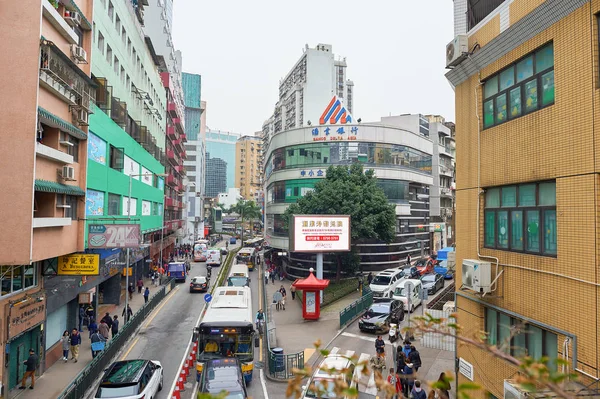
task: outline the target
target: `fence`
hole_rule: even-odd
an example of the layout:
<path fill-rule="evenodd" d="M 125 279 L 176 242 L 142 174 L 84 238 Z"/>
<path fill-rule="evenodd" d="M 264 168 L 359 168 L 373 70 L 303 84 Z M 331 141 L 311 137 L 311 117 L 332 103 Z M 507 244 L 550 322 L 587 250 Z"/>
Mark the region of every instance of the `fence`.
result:
<path fill-rule="evenodd" d="M 175 279 L 170 279 L 159 291 L 155 293 L 143 307 L 133 315 L 130 319 L 111 340 L 107 342 L 106 348 L 84 368 L 58 397 L 60 399 L 78 399 L 84 397 L 87 390 L 94 385 L 94 383 L 99 377 L 103 375 L 104 371 L 135 331 L 143 322 L 146 317 L 150 314 L 171 290 L 175 285 Z"/>
<path fill-rule="evenodd" d="M 362 297 L 352 303 L 341 311 L 339 315 L 340 324 L 340 328 L 342 328 L 346 325 L 352 322 L 357 316 L 361 315 L 364 311 L 370 307 L 373 302 L 373 294 L 371 290 L 365 287 Z"/>
<path fill-rule="evenodd" d="M 455 338 L 453 337 L 446 336 L 436 333 L 425 333 L 420 337 L 421 346 L 434 349 L 453 351 L 455 350 Z M 455 319 L 450 318 L 451 313 L 433 309 L 427 309 L 426 313 L 431 315 L 434 318 L 444 319 L 439 327 L 443 329 L 449 323 L 456 323 Z"/>

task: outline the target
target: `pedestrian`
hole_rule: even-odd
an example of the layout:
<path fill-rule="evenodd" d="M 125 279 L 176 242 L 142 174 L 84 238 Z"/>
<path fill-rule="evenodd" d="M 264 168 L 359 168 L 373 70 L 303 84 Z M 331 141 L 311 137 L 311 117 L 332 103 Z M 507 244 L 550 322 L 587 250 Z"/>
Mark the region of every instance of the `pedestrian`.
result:
<path fill-rule="evenodd" d="M 425 399 L 428 397 L 427 396 L 426 392 L 422 389 L 420 380 L 415 380 L 413 389 L 411 390 L 411 394 L 413 399 Z"/>
<path fill-rule="evenodd" d="M 98 331 L 98 326 L 94 318 L 91 318 L 89 324 L 88 328 L 89 330 L 89 336 L 91 339 L 91 337 L 94 333 Z"/>
<path fill-rule="evenodd" d="M 283 297 L 282 296 L 281 292 L 277 291 L 273 294 L 273 303 L 277 304 L 276 305 L 276 310 L 279 311 L 282 307 L 282 306 L 281 302 Z"/>
<path fill-rule="evenodd" d="M 411 341 L 408 339 L 407 338 L 404 342 L 404 347 L 403 345 L 402 351 L 405 355 L 408 361 L 410 355 L 411 349 Z"/>
<path fill-rule="evenodd" d="M 399 395 L 401 391 L 401 386 L 400 379 L 398 375 L 394 370 L 394 368 L 390 368 L 389 370 L 389 374 L 387 378 L 387 382 L 395 389 L 396 395 Z"/>
<path fill-rule="evenodd" d="M 396 369 L 399 373 L 403 373 L 404 368 L 406 364 L 406 357 L 402 351 L 398 351 L 397 356 Z"/>
<path fill-rule="evenodd" d="M 274 269 L 270 271 L 270 276 L 273 286 L 275 283 L 274 284 L 275 280 L 275 271 Z"/>
<path fill-rule="evenodd" d="M 431 389 L 427 396 L 427 399 L 436 399 L 436 395 L 439 395 L 437 394 L 435 389 Z M 439 399 L 439 396 L 438 397 Z"/>
<path fill-rule="evenodd" d="M 296 288 L 293 284 L 290 289 L 291 294 L 292 298 L 292 300 L 295 300 L 296 292 Z"/>
<path fill-rule="evenodd" d="M 143 293 L 145 303 L 148 303 L 148 299 L 150 294 L 150 291 L 148 287 L 146 287 L 144 291 L 144 295 Z"/>
<path fill-rule="evenodd" d="M 109 333 L 110 329 L 103 319 L 98 327 L 98 331 L 102 337 L 108 340 L 109 336 Z M 112 325 L 112 320 L 111 323 Z"/>
<path fill-rule="evenodd" d="M 143 280 L 141 277 L 137 282 L 137 287 L 139 295 L 141 292 L 142 294 L 142 289 L 144 285 Z"/>
<path fill-rule="evenodd" d="M 104 317 L 100 321 L 106 323 L 109 329 L 112 327 L 112 320 L 113 320 L 110 315 L 109 312 L 106 312 Z"/>
<path fill-rule="evenodd" d="M 81 335 L 80 335 L 78 330 L 74 328 L 72 331 L 70 339 L 70 347 L 72 356 L 72 360 L 74 360 L 74 362 L 78 362 L 79 348 L 81 344 Z"/>
<path fill-rule="evenodd" d="M 114 314 L 112 323 L 111 328 L 112 337 L 114 338 L 115 335 L 117 335 L 119 328 L 119 323 L 118 316 Z"/>
<path fill-rule="evenodd" d="M 438 380 L 438 385 L 440 393 L 440 398 L 443 399 L 449 399 L 450 397 L 449 390 L 450 392 L 451 386 L 451 385 L 448 379 L 445 374 L 445 372 L 442 372 L 439 377 Z"/>
<path fill-rule="evenodd" d="M 407 256 L 407 266 L 411 266 L 411 256 L 409 253 Z"/>
<path fill-rule="evenodd" d="M 410 350 L 411 348 L 411 351 L 409 355 L 409 362 L 413 363 L 415 371 L 417 373 L 422 364 L 420 356 L 420 354 L 414 345 L 411 345 Z"/>
<path fill-rule="evenodd" d="M 375 342 L 376 353 L 380 356 L 383 357 L 385 357 L 385 343 L 381 335 L 378 335 Z"/>
<path fill-rule="evenodd" d="M 129 300 L 132 300 L 133 298 L 133 294 L 135 291 L 135 289 L 133 284 L 132 282 L 130 283 L 129 284 L 128 290 L 129 294 Z"/>
<path fill-rule="evenodd" d="M 281 304 L 282 309 L 285 310 L 285 304 L 287 293 L 283 285 L 282 284 L 279 290 L 279 291 L 281 294 L 282 295 Z"/>
<path fill-rule="evenodd" d="M 27 367 L 25 372 L 19 389 L 26 389 L 26 382 L 28 377 L 31 377 L 31 384 L 30 389 L 34 389 L 35 381 L 35 373 L 37 366 L 38 361 L 38 357 L 33 349 L 29 350 L 29 358 L 22 363 Z"/>
<path fill-rule="evenodd" d="M 83 330 L 84 318 L 85 320 L 86 315 L 84 305 L 81 305 L 79 308 L 79 331 L 82 332 Z"/>
<path fill-rule="evenodd" d="M 95 310 L 91 303 L 87 305 L 85 312 L 88 319 L 88 328 L 90 319 L 94 318 L 95 320 Z"/>
<path fill-rule="evenodd" d="M 68 330 L 65 330 L 62 337 L 61 338 L 62 347 L 63 351 L 63 357 L 61 360 L 65 362 L 69 361 L 68 360 L 70 344 L 70 335 Z"/>
<path fill-rule="evenodd" d="M 363 283 L 363 274 L 364 273 L 360 272 L 358 278 L 358 286 L 357 291 L 361 291 Z"/>
<path fill-rule="evenodd" d="M 129 304 L 126 306 L 128 307 L 123 309 L 122 315 L 124 318 L 124 324 L 126 324 L 130 319 L 133 314 L 131 307 L 130 308 Z"/>
<path fill-rule="evenodd" d="M 269 277 L 270 277 L 270 273 L 268 269 L 265 269 L 264 274 L 265 285 L 268 285 Z"/>
<path fill-rule="evenodd" d="M 368 285 L 370 285 L 373 279 L 373 275 L 372 272 L 368 272 L 370 273 L 368 274 L 367 279 Z"/>
<path fill-rule="evenodd" d="M 405 366 L 403 371 L 404 377 L 403 387 L 404 391 L 404 396 L 408 397 L 409 393 L 411 393 L 414 385 L 414 371 L 412 363 L 407 362 Z"/>
<path fill-rule="evenodd" d="M 103 349 L 104 351 L 106 339 L 98 332 L 97 332 L 91 336 L 91 348 L 92 358 L 95 358 Z"/>
<path fill-rule="evenodd" d="M 150 273 L 151 277 L 151 283 L 153 287 L 155 284 L 155 273 L 153 272 Z"/>

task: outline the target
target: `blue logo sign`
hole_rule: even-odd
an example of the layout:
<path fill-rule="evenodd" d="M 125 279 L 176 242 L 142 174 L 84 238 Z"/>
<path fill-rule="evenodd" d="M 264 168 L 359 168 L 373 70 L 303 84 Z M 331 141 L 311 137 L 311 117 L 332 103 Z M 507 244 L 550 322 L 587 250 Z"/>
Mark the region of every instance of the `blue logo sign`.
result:
<path fill-rule="evenodd" d="M 341 127 L 337 129 L 337 133 L 340 134 L 341 134 L 345 133 L 344 128 L 345 127 Z"/>
<path fill-rule="evenodd" d="M 328 126 L 324 131 L 326 135 L 329 135 L 330 133 L 330 129 Z"/>
<path fill-rule="evenodd" d="M 353 126 L 351 129 L 351 133 L 353 134 L 357 134 L 358 132 L 358 128 L 357 126 Z"/>
<path fill-rule="evenodd" d="M 324 176 L 323 175 L 323 171 L 322 170 L 318 170 L 317 172 L 317 176 L 320 177 Z"/>
<path fill-rule="evenodd" d="M 303 178 L 306 174 L 306 171 L 304 170 L 303 169 L 300 173 L 300 174 Z"/>
<path fill-rule="evenodd" d="M 205 293 L 204 299 L 206 303 L 211 302 L 212 298 L 212 296 L 211 295 L 207 293 L 206 295 Z"/>
<path fill-rule="evenodd" d="M 314 136 L 318 136 L 319 134 L 319 130 L 318 128 L 314 128 L 312 131 L 312 135 Z"/>
<path fill-rule="evenodd" d="M 314 174 L 313 170 L 309 170 L 311 171 L 307 174 L 311 177 L 315 176 L 314 175 Z"/>

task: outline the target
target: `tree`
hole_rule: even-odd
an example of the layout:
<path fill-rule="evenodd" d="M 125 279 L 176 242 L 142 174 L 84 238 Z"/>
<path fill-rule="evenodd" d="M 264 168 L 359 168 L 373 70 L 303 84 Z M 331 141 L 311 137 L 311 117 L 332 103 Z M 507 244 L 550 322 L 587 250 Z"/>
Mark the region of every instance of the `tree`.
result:
<path fill-rule="evenodd" d="M 377 180 L 372 169 L 364 171 L 362 164 L 358 163 L 349 166 L 331 166 L 327 169 L 326 178 L 316 183 L 314 191 L 310 192 L 286 210 L 285 214 L 287 221 L 293 214 L 326 215 L 351 215 L 351 241 L 354 245 L 359 239 L 374 239 L 389 243 L 395 238 L 395 228 L 396 218 L 394 205 L 390 204 L 383 190 L 377 186 Z M 343 258 L 347 261 L 347 271 L 351 271 L 354 263 L 359 262 L 356 253 L 346 254 L 336 253 L 337 271 L 335 280 L 339 281 L 341 277 Z"/>
<path fill-rule="evenodd" d="M 261 210 L 255 202 L 250 200 L 240 199 L 235 205 L 230 208 L 230 211 L 234 212 L 240 215 L 242 227 L 241 238 L 243 246 L 244 240 L 244 221 L 247 219 L 252 221 L 253 220 L 260 217 L 262 213 Z"/>

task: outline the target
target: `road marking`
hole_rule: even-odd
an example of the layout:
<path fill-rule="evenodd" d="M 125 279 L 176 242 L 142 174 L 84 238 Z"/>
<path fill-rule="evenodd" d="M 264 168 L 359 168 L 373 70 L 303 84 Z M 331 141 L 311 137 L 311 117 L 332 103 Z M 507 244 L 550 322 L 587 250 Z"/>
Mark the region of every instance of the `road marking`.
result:
<path fill-rule="evenodd" d="M 122 361 L 126 359 L 129 354 L 135 346 L 139 340 L 139 336 L 138 338 L 137 336 L 133 343 L 121 358 L 120 360 Z"/>
<path fill-rule="evenodd" d="M 305 348 L 304 353 L 304 357 L 306 363 L 310 358 L 316 351 L 317 350 L 313 347 L 314 348 Z"/>
<path fill-rule="evenodd" d="M 375 374 L 373 371 L 370 376 L 369 380 L 367 384 L 367 387 L 364 392 L 371 395 L 377 395 L 378 392 L 375 381 Z"/>
<path fill-rule="evenodd" d="M 352 333 L 346 332 L 344 332 L 340 335 L 348 337 L 355 338 L 371 342 L 375 343 L 376 339 L 375 337 L 369 337 Z M 386 345 L 393 345 L 392 343 L 386 342 Z"/>
<path fill-rule="evenodd" d="M 337 352 L 338 352 L 340 348 L 336 347 L 333 347 L 329 353 L 330 354 L 337 354 Z"/>
<path fill-rule="evenodd" d="M 180 286 L 177 286 L 169 292 L 169 297 L 164 300 L 162 304 L 157 308 L 153 311 L 153 313 L 149 319 L 147 321 L 143 328 L 147 328 L 149 325 L 158 314 L 160 310 L 164 307 L 173 296 L 171 293 L 175 293 L 178 289 L 179 291 Z"/>
<path fill-rule="evenodd" d="M 264 305 L 262 302 L 263 298 L 262 287 L 263 284 L 262 277 L 262 265 L 259 265 L 258 269 L 261 280 L 258 284 L 259 296 L 259 309 L 263 309 L 263 305 Z M 259 361 L 263 363 L 263 341 L 264 337 L 267 333 L 266 328 L 266 323 L 263 323 L 263 336 L 260 337 L 259 342 Z"/>
<path fill-rule="evenodd" d="M 269 397 L 267 391 L 264 375 L 264 370 L 262 369 L 260 369 L 260 375 L 262 390 L 263 388 L 264 399 L 269 399 Z"/>
<path fill-rule="evenodd" d="M 355 351 L 353 350 L 347 350 L 345 356 L 349 358 L 351 358 L 355 353 Z"/>

